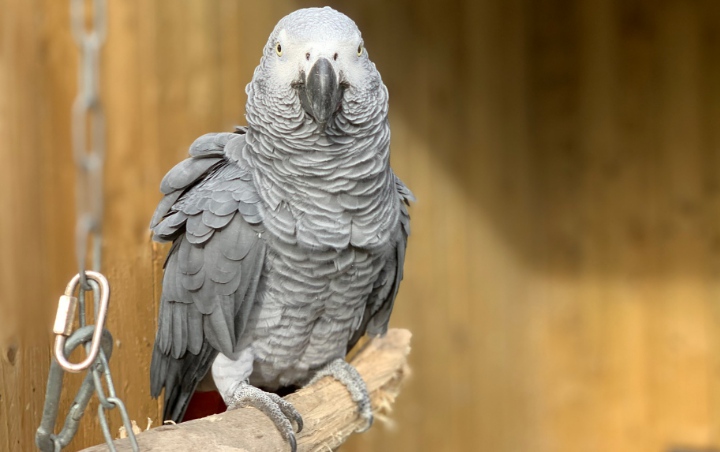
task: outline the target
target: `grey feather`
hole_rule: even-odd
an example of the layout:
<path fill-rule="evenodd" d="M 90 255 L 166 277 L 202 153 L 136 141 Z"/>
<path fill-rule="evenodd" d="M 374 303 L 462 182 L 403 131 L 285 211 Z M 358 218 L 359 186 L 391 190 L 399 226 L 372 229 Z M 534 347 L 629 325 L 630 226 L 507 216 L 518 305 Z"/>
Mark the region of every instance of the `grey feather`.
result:
<path fill-rule="evenodd" d="M 188 218 L 186 225 L 187 232 L 197 237 L 201 237 L 215 231 L 215 228 L 206 225 L 203 221 L 204 212 L 201 216 L 201 214 L 194 215 Z"/>
<path fill-rule="evenodd" d="M 209 203 L 209 209 L 213 214 L 221 216 L 227 215 L 238 209 L 237 208 L 239 204 L 235 201 L 229 202 L 222 202 L 212 199 Z"/>
<path fill-rule="evenodd" d="M 186 303 L 172 303 L 173 319 L 172 350 L 171 357 L 178 359 L 184 354 L 187 348 L 188 335 L 187 314 Z"/>
<path fill-rule="evenodd" d="M 202 269 L 204 258 L 202 248 L 193 246 L 186 240 L 177 241 L 179 244 L 178 252 L 179 254 L 177 259 L 179 271 L 187 275 L 193 275 L 198 273 Z"/>
<path fill-rule="evenodd" d="M 208 241 L 216 231 L 213 229 L 209 229 L 205 234 L 201 235 L 195 235 L 190 231 L 186 231 L 186 238 L 191 244 L 198 245 L 202 244 Z"/>
<path fill-rule="evenodd" d="M 228 142 L 228 141 L 237 136 L 235 133 L 207 133 L 194 141 L 189 150 L 189 156 L 199 158 L 213 156 L 224 156 L 224 148 Z"/>
<path fill-rule="evenodd" d="M 209 210 L 205 210 L 202 214 L 202 220 L 204 224 L 214 229 L 219 229 L 224 227 L 230 222 L 232 218 L 233 212 L 227 215 L 221 216 L 217 215 L 213 213 Z"/>
<path fill-rule="evenodd" d="M 206 332 L 206 338 L 214 348 L 226 355 L 232 355 L 234 346 L 234 318 L 231 317 L 232 324 L 227 323 L 226 313 L 223 307 L 235 301 L 228 296 L 216 296 L 216 309 L 209 315 L 204 316 L 204 329 Z"/>
<path fill-rule="evenodd" d="M 178 190 L 163 197 L 156 210 L 151 220 L 150 227 L 151 229 L 156 227 L 157 225 L 162 219 L 168 213 L 170 209 L 175 203 L 182 193 L 180 190 Z"/>
<path fill-rule="evenodd" d="M 193 274 L 187 274 L 182 277 L 182 287 L 188 291 L 196 291 L 200 289 L 205 281 L 205 271 L 201 269 L 197 273 Z"/>
<path fill-rule="evenodd" d="M 161 183 L 160 189 L 163 194 L 168 194 L 174 191 L 184 189 L 197 180 L 198 175 L 206 173 L 215 165 L 221 162 L 223 158 L 207 158 L 205 159 L 187 159 L 177 165 L 166 174 Z"/>
<path fill-rule="evenodd" d="M 237 169 L 226 159 L 219 157 L 223 144 L 234 139 L 244 140 L 243 135 L 222 133 L 220 138 L 205 134 L 191 148 L 192 157 L 174 168 L 164 180 L 163 186 L 166 196 L 157 209 L 158 221 L 153 221 L 154 238 L 162 241 L 173 237 L 175 242 L 166 262 L 157 338 L 151 368 L 151 387 L 154 397 L 166 387 L 166 414 L 179 420 L 196 385 L 207 371 L 217 350 L 230 354 L 241 331 L 236 331 L 237 327 L 244 328 L 247 319 L 236 319 L 236 311 L 247 315 L 254 302 L 254 298 L 236 297 L 235 293 L 244 281 L 242 292 L 255 292 L 263 260 L 258 252 L 251 253 L 252 248 L 264 249 L 257 239 L 258 231 L 249 225 L 238 212 L 238 206 L 243 203 L 234 199 L 257 199 L 257 195 L 247 194 L 253 188 L 238 175 Z M 226 194 L 220 195 L 206 187 L 220 183 Z M 241 244 L 240 249 L 225 250 L 235 244 Z M 212 204 L 213 198 L 226 201 L 219 204 Z M 241 276 L 241 265 L 247 277 Z"/>
<path fill-rule="evenodd" d="M 250 380 L 270 389 L 303 382 L 312 371 L 340 357 L 364 334 L 385 334 L 402 276 L 409 229 L 407 206 L 415 198 L 389 168 L 388 94 L 378 72 L 366 54 L 336 60 L 345 80 L 340 106 L 321 127 L 300 102 L 294 81 L 281 82 L 283 74 L 277 73 L 275 46 L 282 30 L 296 42 L 355 42 L 361 35 L 351 20 L 329 8 L 301 10 L 282 20 L 269 39 L 260 64 L 247 88 L 246 126 L 233 133 L 203 134 L 189 148 L 190 157 L 170 170 L 161 183 L 163 196 L 150 223 L 156 241 L 174 241 L 165 266 L 157 335 L 151 368 L 151 394 L 156 397 L 165 389 L 165 419 L 181 420 L 193 390 L 209 369 L 218 352 L 231 356 L 251 345 L 255 363 Z"/>
<path fill-rule="evenodd" d="M 203 343 L 203 337 L 199 334 L 189 334 L 192 332 L 202 331 L 203 326 L 202 322 L 203 317 L 194 305 L 189 303 L 187 308 L 188 338 L 187 351 L 191 354 L 196 355 L 199 353 Z"/>

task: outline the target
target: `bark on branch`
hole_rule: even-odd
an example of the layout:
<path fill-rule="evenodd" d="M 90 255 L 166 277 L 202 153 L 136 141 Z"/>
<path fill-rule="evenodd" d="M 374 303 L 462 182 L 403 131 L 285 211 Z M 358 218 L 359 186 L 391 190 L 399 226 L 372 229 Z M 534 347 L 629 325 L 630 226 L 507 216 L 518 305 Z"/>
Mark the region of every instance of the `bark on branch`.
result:
<path fill-rule="evenodd" d="M 138 434 L 137 438 L 142 451 L 214 451 L 219 450 L 224 452 L 289 451 L 289 445 L 283 440 L 273 423 L 261 412 L 253 408 L 245 408 L 176 425 L 166 425 Z M 358 417 L 356 406 L 345 387 L 329 376 L 286 397 L 296 407 L 303 417 L 305 429 L 297 436 L 298 451 L 333 450 L 339 446 L 355 431 L 364 426 L 364 421 Z M 390 412 L 392 404 L 399 392 L 401 383 L 408 374 L 407 359 L 410 349 L 411 334 L 408 330 L 390 329 L 385 337 L 372 339 L 351 361 L 365 380 L 370 394 L 376 419 Z M 114 441 L 118 451 L 131 451 L 128 439 Z M 97 445 L 82 452 L 98 452 L 107 450 L 107 445 Z"/>

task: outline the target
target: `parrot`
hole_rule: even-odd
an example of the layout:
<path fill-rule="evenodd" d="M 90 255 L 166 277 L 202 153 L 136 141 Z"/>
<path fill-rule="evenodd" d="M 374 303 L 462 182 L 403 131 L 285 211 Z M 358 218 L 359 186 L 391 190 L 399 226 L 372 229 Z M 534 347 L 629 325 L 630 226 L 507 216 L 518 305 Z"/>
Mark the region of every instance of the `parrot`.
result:
<path fill-rule="evenodd" d="M 344 358 L 361 337 L 385 335 L 402 276 L 410 227 L 408 208 L 416 198 L 390 168 L 390 131 L 388 115 L 388 92 L 374 63 L 369 58 L 360 31 L 351 18 L 329 7 L 300 9 L 282 18 L 273 29 L 246 91 L 245 125 L 232 132 L 208 133 L 196 139 L 189 148 L 189 157 L 170 169 L 159 185 L 163 195 L 150 223 L 153 240 L 172 243 L 165 261 L 157 328 L 150 371 L 151 395 L 157 399 L 164 389 L 164 420 L 181 422 L 193 392 L 209 372 L 228 409 L 253 406 L 269 417 L 293 452 L 297 448 L 295 434 L 302 430 L 302 415 L 276 392 L 302 387 L 329 375 L 345 385 L 368 428 L 374 419 L 366 385 L 357 370 Z"/>

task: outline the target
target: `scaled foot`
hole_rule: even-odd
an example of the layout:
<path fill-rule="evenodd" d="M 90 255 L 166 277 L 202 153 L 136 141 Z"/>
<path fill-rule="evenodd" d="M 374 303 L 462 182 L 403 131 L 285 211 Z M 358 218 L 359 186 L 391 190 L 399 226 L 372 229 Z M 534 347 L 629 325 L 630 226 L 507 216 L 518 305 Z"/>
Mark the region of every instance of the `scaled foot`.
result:
<path fill-rule="evenodd" d="M 371 403 L 366 384 L 356 369 L 350 364 L 343 359 L 339 358 L 329 363 L 318 370 L 308 384 L 309 385 L 313 384 L 317 381 L 326 376 L 331 376 L 340 382 L 344 384 L 350 393 L 352 400 L 356 402 L 358 406 L 358 410 L 362 418 L 367 421 L 366 426 L 357 431 L 361 432 L 366 431 L 372 425 L 373 417 Z"/>
<path fill-rule="evenodd" d="M 298 433 L 302 430 L 303 426 L 302 417 L 292 404 L 275 394 L 266 392 L 243 381 L 235 390 L 231 402 L 228 407 L 228 410 L 249 406 L 255 407 L 261 411 L 271 419 L 285 440 L 290 444 L 292 452 L 296 452 L 297 446 L 294 430 L 290 421 L 295 421 Z"/>

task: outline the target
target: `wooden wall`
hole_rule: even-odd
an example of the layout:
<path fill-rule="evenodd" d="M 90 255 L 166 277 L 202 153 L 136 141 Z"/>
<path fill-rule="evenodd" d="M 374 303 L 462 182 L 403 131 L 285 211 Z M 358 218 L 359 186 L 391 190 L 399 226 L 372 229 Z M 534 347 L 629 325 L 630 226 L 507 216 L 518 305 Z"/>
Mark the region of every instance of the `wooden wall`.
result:
<path fill-rule="evenodd" d="M 360 0 L 333 3 L 359 23 L 369 50 L 391 92 L 394 168 L 417 194 L 405 281 L 392 323 L 413 330 L 412 379 L 397 402 L 393 429 L 378 425 L 343 448 L 348 451 L 663 451 L 675 446 L 720 447 L 720 3 L 715 0 L 449 0 L 444 2 Z M 109 39 L 103 50 L 102 83 L 108 126 L 104 269 L 114 289 L 108 326 L 117 340 L 111 368 L 132 418 L 157 420 L 159 404 L 149 398 L 147 373 L 155 327 L 160 262 L 167 248 L 152 246 L 147 229 L 162 175 L 182 157 L 194 137 L 243 123 L 244 89 L 274 23 L 289 11 L 315 2 L 284 0 L 272 3 L 225 0 L 109 0 Z M 49 359 L 50 323 L 56 299 L 75 270 L 73 245 L 74 207 L 69 112 L 75 91 L 77 54 L 69 32 L 67 2 L 52 0 L 0 0 L 0 344 L 0 450 L 29 450 L 39 420 Z M 73 448 L 102 441 L 91 408 Z M 62 403 L 66 407 L 79 379 L 74 376 Z"/>

